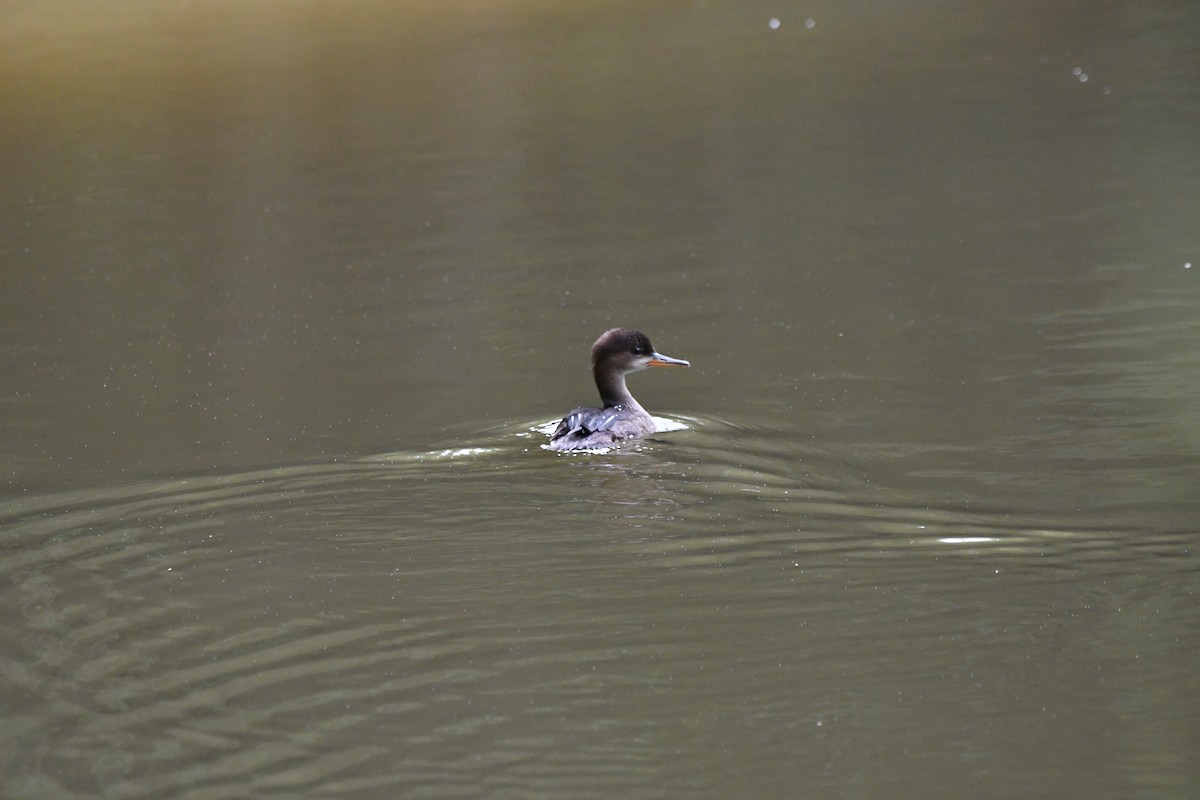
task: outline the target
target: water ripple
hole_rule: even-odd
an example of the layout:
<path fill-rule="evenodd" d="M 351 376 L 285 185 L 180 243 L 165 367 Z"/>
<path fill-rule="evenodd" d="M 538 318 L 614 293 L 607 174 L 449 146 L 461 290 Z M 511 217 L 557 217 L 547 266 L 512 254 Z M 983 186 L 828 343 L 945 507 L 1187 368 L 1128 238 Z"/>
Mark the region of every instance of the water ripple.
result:
<path fill-rule="evenodd" d="M 1091 575 L 1115 582 L 1149 564 L 1160 578 L 1196 574 L 1196 532 L 1166 528 L 1131 530 L 1069 517 L 955 507 L 872 481 L 882 449 L 864 448 L 847 456 L 780 438 L 776 429 L 690 416 L 686 428 L 609 453 L 564 459 L 543 451 L 531 421 L 474 432 L 423 451 L 385 453 L 353 461 L 171 480 L 0 502 L 6 587 L 0 683 L 11 701 L 0 746 L 33 756 L 9 770 L 26 793 L 124 797 L 234 797 L 257 793 L 406 794 L 432 784 L 468 797 L 574 785 L 584 797 L 590 783 L 651 795 L 671 757 L 655 747 L 674 738 L 680 721 L 630 713 L 624 697 L 669 698 L 698 680 L 711 628 L 737 609 L 768 619 L 819 613 L 832 620 L 855 615 L 820 590 L 926 594 L 933 576 L 950 586 L 982 574 L 1041 586 L 1046 575 Z M 942 627 L 953 609 L 930 599 L 929 609 L 906 611 L 909 622 Z"/>

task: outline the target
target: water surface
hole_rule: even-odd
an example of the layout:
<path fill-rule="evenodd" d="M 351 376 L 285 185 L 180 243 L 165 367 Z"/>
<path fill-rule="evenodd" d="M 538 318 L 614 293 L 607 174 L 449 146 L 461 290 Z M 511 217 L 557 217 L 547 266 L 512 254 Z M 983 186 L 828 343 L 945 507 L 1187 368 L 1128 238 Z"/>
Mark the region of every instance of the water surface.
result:
<path fill-rule="evenodd" d="M 1197 793 L 1200 497 L 1200 289 L 1199 14 L 1187 3 L 1086 4 L 1071 0 L 983 11 L 960 4 L 823 4 L 801 9 L 761 3 L 309 3 L 111 4 L 104 17 L 67 0 L 0 11 L 0 156 L 10 169 L 0 191 L 0 673 L 2 794 L 7 797 L 969 797 L 1183 798 Z M 635 326 L 693 369 L 632 376 L 629 386 L 648 408 L 681 428 L 606 455 L 547 453 L 542 426 L 594 396 L 585 360 L 593 338 L 612 324 Z"/>

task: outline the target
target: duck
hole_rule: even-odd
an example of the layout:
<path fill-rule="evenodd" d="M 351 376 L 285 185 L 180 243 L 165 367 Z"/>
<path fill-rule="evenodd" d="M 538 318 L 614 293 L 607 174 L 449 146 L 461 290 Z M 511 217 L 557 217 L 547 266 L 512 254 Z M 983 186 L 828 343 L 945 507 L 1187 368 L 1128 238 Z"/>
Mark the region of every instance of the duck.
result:
<path fill-rule="evenodd" d="M 567 414 L 552 432 L 548 448 L 555 451 L 604 450 L 612 448 L 627 440 L 636 439 L 655 433 L 658 428 L 653 418 L 630 393 L 626 384 L 626 374 L 654 367 L 690 367 L 689 361 L 658 354 L 647 335 L 637 330 L 617 327 L 606 331 L 594 343 L 591 350 L 592 373 L 602 402 L 601 407 L 580 407 Z"/>

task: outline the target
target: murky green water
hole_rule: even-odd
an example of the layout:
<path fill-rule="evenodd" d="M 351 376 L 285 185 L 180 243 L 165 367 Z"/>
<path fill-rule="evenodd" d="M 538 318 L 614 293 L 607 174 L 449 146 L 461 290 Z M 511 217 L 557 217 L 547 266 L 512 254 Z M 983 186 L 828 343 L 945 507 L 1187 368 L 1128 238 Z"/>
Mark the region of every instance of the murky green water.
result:
<path fill-rule="evenodd" d="M 68 1 L 13 4 L 0 13 L 0 479 L 0 794 L 6 797 L 803 797 L 1186 798 L 1199 789 L 1200 501 L 1200 138 L 1200 12 L 1187 3 L 1033 3 L 982 11 L 964 4 L 304 3 L 111 4 L 105 13 Z M 634 325 L 693 369 L 630 378 L 639 400 L 683 429 L 604 456 L 545 452 L 542 426 L 592 397 L 586 350 L 602 329 Z"/>

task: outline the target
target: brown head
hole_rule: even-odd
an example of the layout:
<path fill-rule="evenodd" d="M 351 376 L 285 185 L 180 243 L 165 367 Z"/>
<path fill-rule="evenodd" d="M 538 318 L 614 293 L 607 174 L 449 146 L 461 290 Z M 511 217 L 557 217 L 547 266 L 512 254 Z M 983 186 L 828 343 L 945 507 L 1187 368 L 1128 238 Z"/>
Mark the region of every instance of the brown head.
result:
<path fill-rule="evenodd" d="M 607 330 L 594 344 L 591 351 L 593 370 L 614 373 L 626 373 L 653 367 L 690 367 L 689 362 L 657 353 L 646 335 L 636 330 L 621 328 Z"/>
<path fill-rule="evenodd" d="M 636 330 L 615 328 L 604 333 L 594 344 L 592 350 L 593 375 L 604 406 L 623 406 L 640 409 L 641 407 L 628 391 L 624 380 L 627 373 L 653 367 L 690 367 L 687 361 L 666 356 L 656 352 L 648 337 Z"/>

